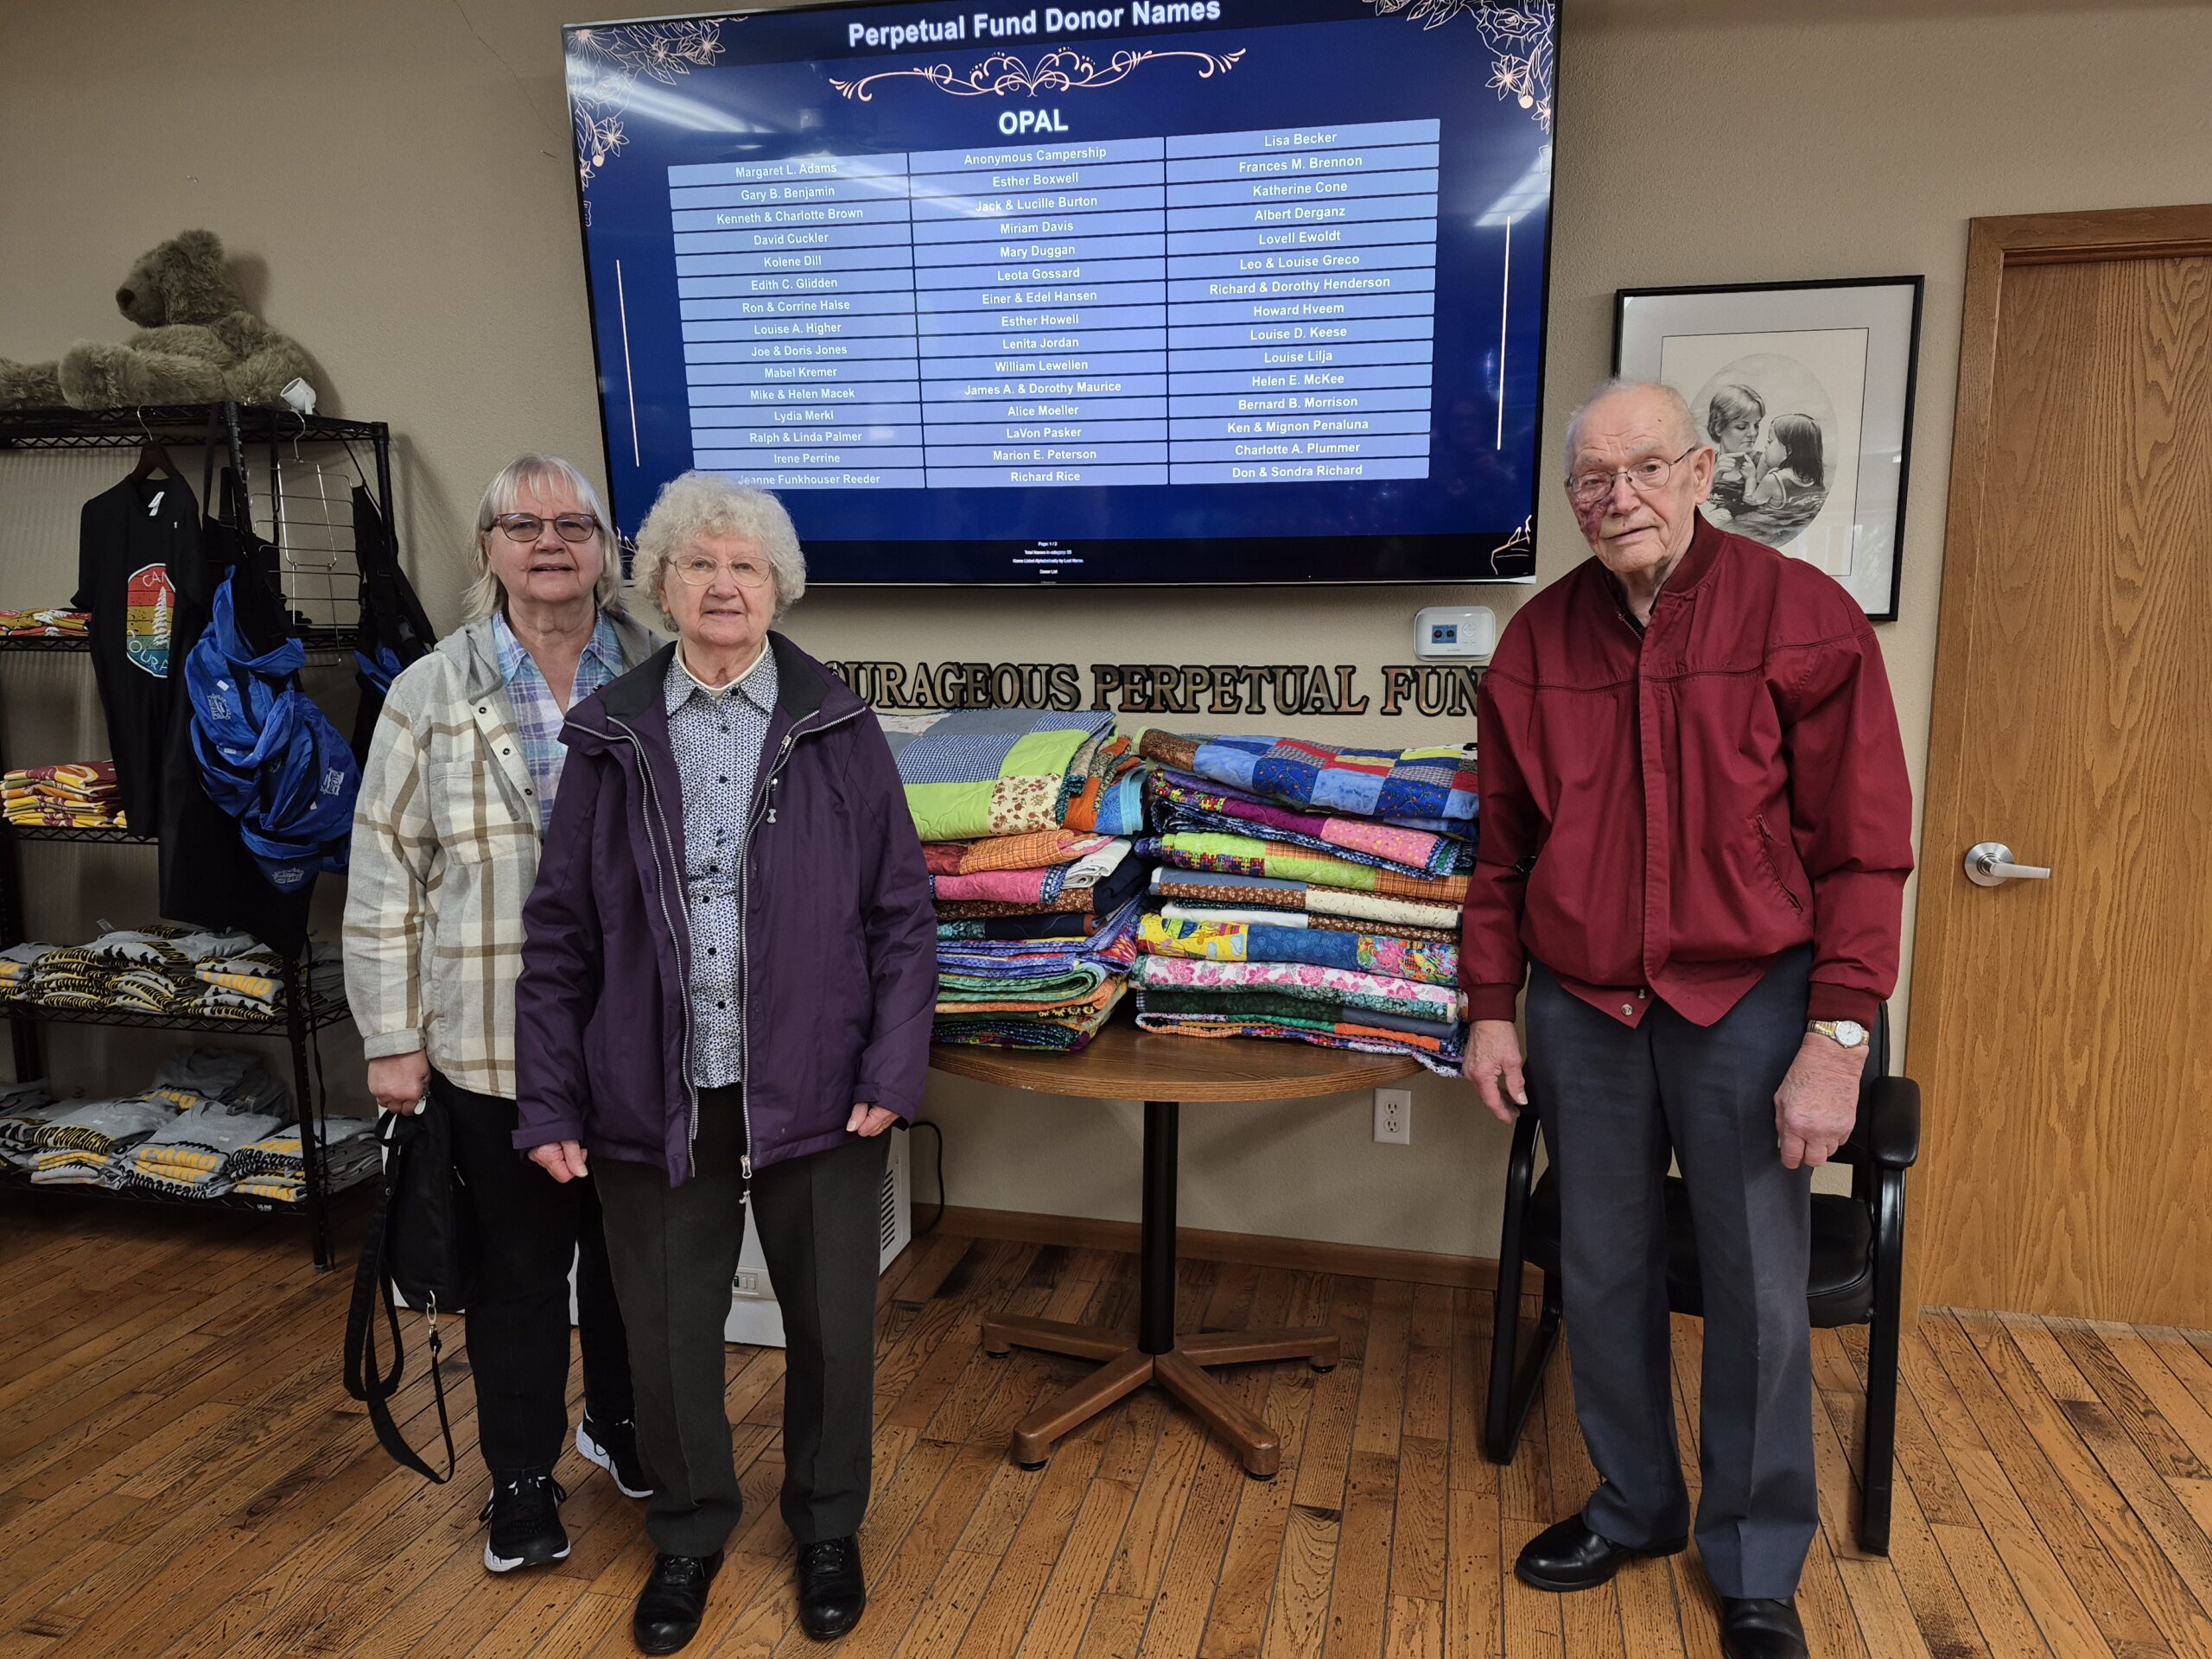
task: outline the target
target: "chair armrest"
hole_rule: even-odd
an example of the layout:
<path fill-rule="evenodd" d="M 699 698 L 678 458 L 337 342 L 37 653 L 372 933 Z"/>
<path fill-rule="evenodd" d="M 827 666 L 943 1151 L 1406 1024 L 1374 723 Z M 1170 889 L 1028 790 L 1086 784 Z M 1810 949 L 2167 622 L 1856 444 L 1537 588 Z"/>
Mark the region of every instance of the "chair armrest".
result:
<path fill-rule="evenodd" d="M 1867 1117 L 1866 1145 L 1876 1164 L 1899 1171 L 1910 1167 L 1916 1162 L 1920 1139 L 1920 1092 L 1916 1082 L 1908 1077 L 1889 1076 L 1875 1082 Z"/>

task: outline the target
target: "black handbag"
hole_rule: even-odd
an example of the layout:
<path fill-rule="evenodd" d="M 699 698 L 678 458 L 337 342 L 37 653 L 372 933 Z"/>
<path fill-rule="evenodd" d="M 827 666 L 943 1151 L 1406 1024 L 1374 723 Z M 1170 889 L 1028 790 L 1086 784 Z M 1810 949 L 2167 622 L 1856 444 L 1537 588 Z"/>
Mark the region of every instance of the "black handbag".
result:
<path fill-rule="evenodd" d="M 462 1311 L 473 1287 L 476 1255 L 471 1205 L 453 1152 L 450 1122 L 445 1111 L 427 1097 L 414 1114 L 385 1113 L 378 1132 L 385 1159 L 382 1181 L 359 1262 L 346 1334 L 345 1382 L 348 1395 L 365 1402 L 379 1441 L 396 1461 L 438 1484 L 451 1479 L 456 1463 L 440 1365 L 439 1316 Z M 446 1474 L 438 1475 L 408 1446 L 391 1414 L 389 1403 L 403 1380 L 404 1356 L 394 1293 L 425 1313 L 431 1376 L 447 1461 Z M 376 1351 L 377 1304 L 380 1299 L 391 1351 L 390 1373 L 380 1373 Z"/>

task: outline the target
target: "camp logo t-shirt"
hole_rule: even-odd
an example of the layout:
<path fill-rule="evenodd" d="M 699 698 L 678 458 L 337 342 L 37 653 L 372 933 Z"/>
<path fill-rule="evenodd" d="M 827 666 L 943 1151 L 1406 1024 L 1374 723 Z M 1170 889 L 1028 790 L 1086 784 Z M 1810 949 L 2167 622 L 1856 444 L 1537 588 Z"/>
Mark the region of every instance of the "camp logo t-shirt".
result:
<path fill-rule="evenodd" d="M 134 667 L 156 677 L 167 677 L 169 673 L 175 607 L 175 589 L 165 563 L 152 563 L 135 570 L 126 578 L 124 642 L 126 660 Z"/>

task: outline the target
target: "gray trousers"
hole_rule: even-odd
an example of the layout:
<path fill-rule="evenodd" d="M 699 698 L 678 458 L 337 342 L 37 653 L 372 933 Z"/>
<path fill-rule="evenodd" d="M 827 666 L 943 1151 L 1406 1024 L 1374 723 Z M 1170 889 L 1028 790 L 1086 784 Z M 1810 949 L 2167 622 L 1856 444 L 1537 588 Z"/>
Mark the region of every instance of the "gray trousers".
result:
<path fill-rule="evenodd" d="M 693 1179 L 673 1188 L 659 1167 L 607 1159 L 593 1161 L 614 1281 L 628 1335 L 640 1454 L 657 1486 L 645 1518 L 649 1535 L 662 1553 L 704 1557 L 721 1548 L 737 1525 L 742 1509 L 727 1413 L 724 1326 L 744 1233 L 743 1128 L 738 1090 L 702 1090 Z M 880 1135 L 756 1171 L 751 1185 L 756 1220 L 786 1332 L 782 1516 L 801 1544 L 844 1537 L 858 1531 L 868 1501 L 871 1475 L 874 1328 L 881 1188 L 888 1146 Z"/>
<path fill-rule="evenodd" d="M 1621 1025 L 1567 991 L 1541 966 L 1533 967 L 1526 1007 L 1529 1079 L 1558 1179 L 1561 1206 L 1563 1298 L 1577 1414 L 1600 1484 L 1583 1511 L 1592 1529 L 1618 1544 L 1642 1548 L 1683 1536 L 1690 1519 L 1672 1411 L 1663 1182 L 1671 1149 L 1681 1167 L 1692 1213 L 1705 1300 L 1697 1541 L 1713 1586 L 1723 1597 L 1790 1597 L 1817 1525 L 1807 1287 L 1811 1172 L 1784 1168 L 1777 1151 L 1774 1096 L 1804 1038 L 1810 951 L 1808 946 L 1786 953 L 1720 1022 L 1701 1028 L 1659 1003 L 1636 1029 Z"/>

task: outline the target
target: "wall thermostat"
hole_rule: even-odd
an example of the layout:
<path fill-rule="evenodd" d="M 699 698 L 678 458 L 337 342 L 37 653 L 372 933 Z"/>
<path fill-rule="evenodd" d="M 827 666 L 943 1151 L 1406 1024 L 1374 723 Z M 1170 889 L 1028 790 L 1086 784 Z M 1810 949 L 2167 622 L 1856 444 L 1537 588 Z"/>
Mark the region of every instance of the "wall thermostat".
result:
<path fill-rule="evenodd" d="M 1487 607 L 1436 607 L 1420 609 L 1415 617 L 1414 647 L 1415 657 L 1425 659 L 1487 659 L 1493 654 L 1497 632 L 1495 613 Z"/>

